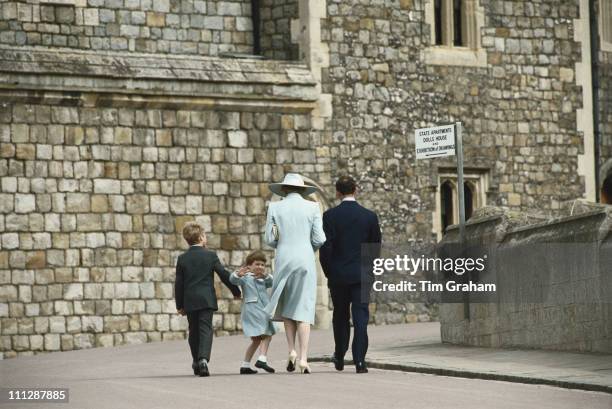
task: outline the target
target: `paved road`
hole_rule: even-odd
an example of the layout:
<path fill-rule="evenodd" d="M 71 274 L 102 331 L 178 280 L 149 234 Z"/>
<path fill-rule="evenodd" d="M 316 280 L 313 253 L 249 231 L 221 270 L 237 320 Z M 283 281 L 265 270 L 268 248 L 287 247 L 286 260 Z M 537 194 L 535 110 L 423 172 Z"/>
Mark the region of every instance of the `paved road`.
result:
<path fill-rule="evenodd" d="M 279 370 L 277 374 L 237 375 L 238 368 L 247 340 L 241 336 L 215 338 L 211 368 L 212 376 L 208 378 L 194 377 L 191 373 L 190 360 L 186 341 L 179 341 L 55 353 L 0 361 L 0 386 L 5 387 L 66 387 L 70 389 L 70 404 L 0 404 L 0 408 L 77 408 L 81 409 L 160 408 L 179 408 L 183 409 L 212 407 L 216 409 L 257 408 L 276 409 L 311 408 L 322 409 L 399 408 L 403 409 L 418 408 L 474 408 L 612 409 L 612 394 L 563 389 L 554 387 L 458 378 L 393 371 L 373 370 L 368 374 L 356 375 L 352 367 L 347 367 L 344 372 L 338 374 L 330 364 L 312 364 L 314 373 L 310 375 L 288 374 L 283 370 L 284 350 L 283 333 L 272 341 L 271 361 Z M 313 354 L 327 352 L 331 343 L 331 332 L 318 331 L 313 334 Z M 381 341 L 373 331 L 371 342 Z M 384 337 L 391 336 L 387 330 Z"/>

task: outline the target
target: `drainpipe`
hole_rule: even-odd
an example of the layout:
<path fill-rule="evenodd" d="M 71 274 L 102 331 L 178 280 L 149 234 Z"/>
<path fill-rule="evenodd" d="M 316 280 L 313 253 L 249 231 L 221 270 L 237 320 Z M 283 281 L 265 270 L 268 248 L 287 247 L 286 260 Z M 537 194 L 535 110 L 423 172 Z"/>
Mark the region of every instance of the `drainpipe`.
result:
<path fill-rule="evenodd" d="M 253 24 L 253 55 L 261 55 L 260 25 L 261 21 L 260 14 L 260 0 L 251 0 L 252 26 Z"/>
<path fill-rule="evenodd" d="M 600 88 L 599 73 L 599 51 L 600 47 L 599 42 L 599 26 L 597 4 L 596 0 L 589 0 L 589 9 L 591 54 L 592 96 L 592 106 L 594 141 L 594 151 L 596 195 L 596 202 L 600 202 L 600 137 L 600 115 L 599 92 Z"/>

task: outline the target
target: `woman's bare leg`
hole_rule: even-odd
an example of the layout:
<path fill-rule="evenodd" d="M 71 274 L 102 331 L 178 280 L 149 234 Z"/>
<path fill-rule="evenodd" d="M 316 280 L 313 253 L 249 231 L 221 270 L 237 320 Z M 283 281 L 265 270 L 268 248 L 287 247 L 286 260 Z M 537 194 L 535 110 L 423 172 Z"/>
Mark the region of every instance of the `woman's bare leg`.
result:
<path fill-rule="evenodd" d="M 299 352 L 299 359 L 304 362 L 307 362 L 308 350 L 309 345 L 310 325 L 308 322 L 297 322 L 297 333 L 300 351 Z"/>
<path fill-rule="evenodd" d="M 295 341 L 297 328 L 296 321 L 287 318 L 283 318 L 289 354 L 295 351 Z"/>

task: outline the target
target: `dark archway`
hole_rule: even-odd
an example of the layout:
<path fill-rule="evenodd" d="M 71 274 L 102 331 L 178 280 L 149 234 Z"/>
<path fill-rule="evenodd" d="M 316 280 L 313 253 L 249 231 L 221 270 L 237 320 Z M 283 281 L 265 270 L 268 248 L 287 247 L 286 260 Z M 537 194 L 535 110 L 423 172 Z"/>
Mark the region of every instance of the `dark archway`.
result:
<path fill-rule="evenodd" d="M 447 227 L 454 224 L 454 217 L 453 194 L 453 184 L 449 181 L 447 181 L 442 184 L 440 189 L 441 207 L 441 216 L 442 232 L 445 232 Z"/>
<path fill-rule="evenodd" d="M 465 182 L 464 185 L 465 215 L 465 219 L 468 220 L 472 216 L 474 208 L 474 203 L 475 187 L 470 182 Z"/>
<path fill-rule="evenodd" d="M 607 175 L 602 184 L 600 198 L 601 196 L 601 202 L 607 204 L 612 204 L 612 173 L 611 173 Z"/>

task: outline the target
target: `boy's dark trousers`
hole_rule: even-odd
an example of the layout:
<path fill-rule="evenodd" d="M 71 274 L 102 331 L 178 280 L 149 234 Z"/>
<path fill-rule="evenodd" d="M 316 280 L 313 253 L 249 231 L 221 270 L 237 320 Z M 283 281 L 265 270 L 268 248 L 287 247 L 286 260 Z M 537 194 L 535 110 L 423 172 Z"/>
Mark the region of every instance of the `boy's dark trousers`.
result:
<path fill-rule="evenodd" d="M 186 313 L 189 327 L 189 335 L 188 340 L 194 362 L 197 362 L 203 358 L 210 362 L 210 357 L 212 345 L 213 337 L 212 321 L 214 310 L 212 309 L 201 309 Z"/>

